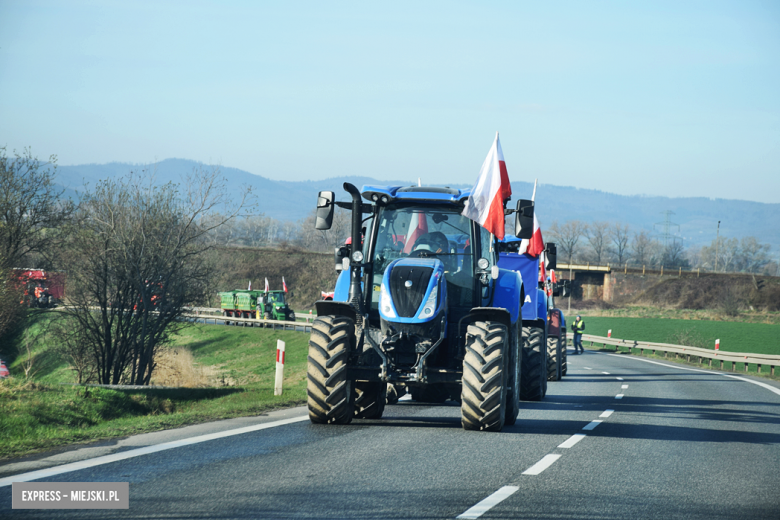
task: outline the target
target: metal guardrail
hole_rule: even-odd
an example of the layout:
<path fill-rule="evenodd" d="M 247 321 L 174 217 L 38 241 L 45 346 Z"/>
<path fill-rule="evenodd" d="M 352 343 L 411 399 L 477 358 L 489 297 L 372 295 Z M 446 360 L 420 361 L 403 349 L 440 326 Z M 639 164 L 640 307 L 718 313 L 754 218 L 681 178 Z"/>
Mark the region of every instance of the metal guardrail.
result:
<path fill-rule="evenodd" d="M 724 363 L 731 362 L 731 372 L 736 371 L 736 363 L 744 363 L 744 371 L 748 372 L 748 364 L 755 364 L 760 374 L 763 365 L 770 365 L 770 375 L 775 376 L 775 367 L 780 365 L 780 355 L 772 355 L 748 353 L 743 353 L 704 349 L 696 347 L 613 338 L 583 334 L 582 340 L 591 342 L 592 347 L 594 343 L 598 344 L 614 346 L 616 353 L 620 347 L 631 349 L 639 349 L 641 355 L 646 350 L 650 350 L 654 354 L 658 351 L 666 353 L 674 353 L 677 360 L 682 355 L 689 363 L 692 358 L 699 357 L 699 364 L 703 363 L 703 359 L 708 359 L 708 366 L 712 367 L 713 361 L 720 361 L 720 369 L 724 369 Z"/>
<path fill-rule="evenodd" d="M 216 315 L 212 314 L 187 313 L 180 316 L 183 318 L 187 318 L 199 320 L 203 320 L 204 323 L 208 323 L 208 320 L 213 320 L 215 325 L 218 321 L 234 323 L 240 323 L 246 326 L 252 326 L 269 327 L 275 329 L 280 328 L 283 330 L 297 330 L 302 327 L 304 332 L 310 332 L 313 323 L 294 321 L 296 322 L 286 321 L 247 318 L 228 317 L 221 314 Z"/>

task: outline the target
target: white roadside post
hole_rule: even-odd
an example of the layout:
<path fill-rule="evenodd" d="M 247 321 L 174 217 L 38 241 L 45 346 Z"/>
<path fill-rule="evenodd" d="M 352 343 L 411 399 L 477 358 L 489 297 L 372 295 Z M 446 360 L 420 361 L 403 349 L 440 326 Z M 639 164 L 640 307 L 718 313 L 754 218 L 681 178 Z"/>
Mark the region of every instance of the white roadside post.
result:
<path fill-rule="evenodd" d="M 283 386 L 284 368 L 285 342 L 281 340 L 277 340 L 276 370 L 275 377 L 274 395 L 282 395 Z"/>

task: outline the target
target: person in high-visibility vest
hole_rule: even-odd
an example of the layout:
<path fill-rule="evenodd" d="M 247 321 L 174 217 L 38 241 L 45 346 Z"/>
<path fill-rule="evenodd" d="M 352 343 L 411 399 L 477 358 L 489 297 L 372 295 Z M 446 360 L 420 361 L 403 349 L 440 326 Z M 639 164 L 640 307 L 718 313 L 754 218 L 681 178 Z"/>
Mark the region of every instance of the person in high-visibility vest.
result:
<path fill-rule="evenodd" d="M 584 321 L 580 315 L 577 315 L 575 321 L 571 324 L 571 329 L 574 335 L 573 345 L 574 345 L 575 354 L 582 354 L 584 351 L 581 340 L 583 332 L 585 329 L 585 325 Z"/>

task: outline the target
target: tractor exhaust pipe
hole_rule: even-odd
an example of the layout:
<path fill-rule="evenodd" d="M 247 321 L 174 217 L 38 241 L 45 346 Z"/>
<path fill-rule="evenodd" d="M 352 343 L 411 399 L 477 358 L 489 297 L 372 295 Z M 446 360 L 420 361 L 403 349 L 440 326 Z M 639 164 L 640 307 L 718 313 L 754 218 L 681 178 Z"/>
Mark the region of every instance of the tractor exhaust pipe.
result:
<path fill-rule="evenodd" d="M 362 213 L 362 204 L 360 192 L 355 186 L 349 183 L 344 183 L 343 187 L 352 197 L 352 243 L 350 259 L 350 279 L 349 300 L 356 308 L 360 315 L 364 314 L 362 293 L 361 286 L 361 267 L 363 263 L 362 252 L 362 239 L 361 235 Z M 355 252 L 361 252 L 359 261 L 355 261 Z"/>

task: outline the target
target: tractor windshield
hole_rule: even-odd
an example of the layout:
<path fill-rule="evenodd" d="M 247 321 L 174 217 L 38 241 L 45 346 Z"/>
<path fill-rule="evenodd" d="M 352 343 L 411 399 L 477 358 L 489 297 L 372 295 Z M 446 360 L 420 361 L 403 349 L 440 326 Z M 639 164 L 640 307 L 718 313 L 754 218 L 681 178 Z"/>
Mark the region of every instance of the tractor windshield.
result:
<path fill-rule="evenodd" d="M 383 209 L 380 213 L 376 240 L 373 270 L 374 274 L 373 279 L 374 290 L 378 292 L 385 269 L 389 263 L 398 258 L 409 257 L 438 258 L 444 264 L 451 304 L 458 305 L 469 305 L 471 301 L 474 281 L 473 274 L 474 270 L 471 243 L 472 221 L 460 214 L 457 210 L 435 205 L 409 205 L 396 207 L 390 206 Z"/>
<path fill-rule="evenodd" d="M 277 303 L 284 304 L 285 302 L 283 293 L 276 293 L 272 292 L 268 294 L 268 302 L 271 303 Z"/>

